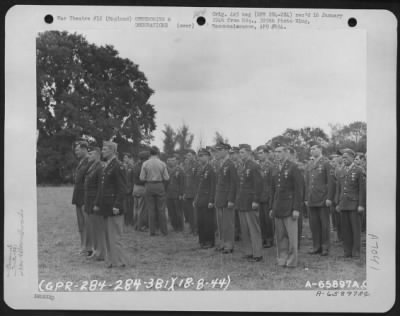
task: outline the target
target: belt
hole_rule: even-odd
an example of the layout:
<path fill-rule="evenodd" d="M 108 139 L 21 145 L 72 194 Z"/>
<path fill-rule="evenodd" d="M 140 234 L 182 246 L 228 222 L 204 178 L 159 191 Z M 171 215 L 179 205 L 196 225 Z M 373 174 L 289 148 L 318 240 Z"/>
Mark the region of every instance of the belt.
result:
<path fill-rule="evenodd" d="M 146 183 L 163 183 L 163 181 L 146 181 Z"/>

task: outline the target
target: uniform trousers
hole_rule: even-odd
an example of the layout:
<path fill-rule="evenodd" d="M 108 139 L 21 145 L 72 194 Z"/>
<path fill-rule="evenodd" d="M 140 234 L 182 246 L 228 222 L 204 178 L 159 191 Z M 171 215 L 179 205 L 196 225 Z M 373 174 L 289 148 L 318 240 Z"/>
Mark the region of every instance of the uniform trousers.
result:
<path fill-rule="evenodd" d="M 124 213 L 124 221 L 125 225 L 132 225 L 134 224 L 133 219 L 133 196 L 129 194 L 127 195 L 126 195 L 123 203 Z"/>
<path fill-rule="evenodd" d="M 340 241 L 342 240 L 341 225 L 341 221 L 340 212 L 337 212 L 336 210 L 336 206 L 333 205 L 331 208 L 331 211 L 332 223 L 337 236 L 337 240 Z"/>
<path fill-rule="evenodd" d="M 261 202 L 260 205 L 260 225 L 263 243 L 271 242 L 272 244 L 274 235 L 273 228 L 273 222 L 270 216 L 269 215 L 269 203 L 267 202 Z"/>
<path fill-rule="evenodd" d="M 340 212 L 341 218 L 342 234 L 344 251 L 344 255 L 347 256 L 360 257 L 361 241 L 361 215 L 356 211 L 343 210 Z"/>
<path fill-rule="evenodd" d="M 224 245 L 223 238 L 223 208 L 217 207 L 216 210 L 216 217 L 215 215 L 216 223 L 216 247 L 219 249 L 223 249 Z"/>
<path fill-rule="evenodd" d="M 104 260 L 106 255 L 105 233 L 105 220 L 103 216 L 101 215 L 91 214 L 90 217 L 92 217 L 93 229 L 93 244 L 94 252 L 96 257 Z"/>
<path fill-rule="evenodd" d="M 286 266 L 293 267 L 297 266 L 298 256 L 298 219 L 294 219 L 291 215 L 286 217 L 275 217 L 274 223 L 275 223 L 276 244 L 277 248 L 277 264 L 280 266 Z"/>
<path fill-rule="evenodd" d="M 145 197 L 144 199 L 145 190 L 144 186 L 135 184 L 133 190 L 133 216 L 134 228 L 137 230 L 141 229 L 144 227 L 148 227 L 148 217 L 147 210 L 145 206 Z"/>
<path fill-rule="evenodd" d="M 92 251 L 93 249 L 94 236 L 93 217 L 92 215 L 84 211 L 83 213 L 84 217 L 84 228 L 83 232 L 84 238 L 84 247 L 85 251 Z"/>
<path fill-rule="evenodd" d="M 315 207 L 309 206 L 310 214 L 310 223 L 312 235 L 313 243 L 313 251 L 321 250 L 324 251 L 328 251 L 330 244 L 330 216 L 329 212 L 330 212 L 328 207 Z"/>
<path fill-rule="evenodd" d="M 128 261 L 123 251 L 123 247 L 121 239 L 123 231 L 124 219 L 124 215 L 118 215 L 116 216 L 109 216 L 105 218 L 105 238 L 106 252 L 106 256 L 105 260 L 107 265 L 118 266 L 127 265 Z"/>
<path fill-rule="evenodd" d="M 76 210 L 78 229 L 80 235 L 81 249 L 82 250 L 86 250 L 85 247 L 86 247 L 85 232 L 85 216 L 84 207 L 83 205 L 81 206 L 76 205 Z"/>
<path fill-rule="evenodd" d="M 235 240 L 241 240 L 241 234 L 240 225 L 239 210 L 237 209 L 235 209 Z"/>
<path fill-rule="evenodd" d="M 149 218 L 149 224 L 150 234 L 153 235 L 155 234 L 157 223 L 158 222 L 161 233 L 165 235 L 168 233 L 167 227 L 166 206 L 166 196 L 165 191 L 164 184 L 160 182 L 161 183 L 146 183 L 145 188 L 145 195 L 146 207 L 148 212 Z"/>
<path fill-rule="evenodd" d="M 258 210 L 244 211 L 240 209 L 239 214 L 241 230 L 241 235 L 244 246 L 245 247 L 246 255 L 256 257 L 261 257 L 262 255 L 261 228 L 260 230 L 259 217 Z"/>
<path fill-rule="evenodd" d="M 186 219 L 187 217 L 187 222 L 189 223 L 190 229 L 192 233 L 196 233 L 197 229 L 197 211 L 194 209 L 193 204 L 194 199 L 192 198 L 185 198 L 183 201 L 183 205 L 185 216 Z"/>
<path fill-rule="evenodd" d="M 226 208 L 217 208 L 217 217 L 216 215 L 218 230 L 218 241 L 217 247 L 227 250 L 231 250 L 234 248 L 235 228 L 235 208 L 230 208 L 224 207 Z"/>
<path fill-rule="evenodd" d="M 209 208 L 207 206 L 203 207 L 195 207 L 198 214 L 198 234 L 199 242 L 201 246 L 205 245 L 213 247 L 215 243 L 215 225 L 214 227 L 215 221 L 214 219 L 215 215 L 215 208 Z"/>
<path fill-rule="evenodd" d="M 167 201 L 168 215 L 172 226 L 175 231 L 183 231 L 183 216 L 182 205 L 182 201 L 177 198 L 167 198 Z"/>

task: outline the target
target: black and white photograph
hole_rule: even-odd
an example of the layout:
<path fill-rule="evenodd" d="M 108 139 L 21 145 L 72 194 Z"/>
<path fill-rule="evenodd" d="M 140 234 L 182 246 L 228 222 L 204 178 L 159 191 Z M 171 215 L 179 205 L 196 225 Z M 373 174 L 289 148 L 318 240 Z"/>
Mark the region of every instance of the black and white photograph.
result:
<path fill-rule="evenodd" d="M 288 19 L 302 16 L 312 22 L 324 18 L 338 21 L 348 15 L 332 10 L 298 13 L 248 9 L 202 9 L 187 11 L 187 18 L 157 12 L 130 13 L 115 9 L 110 13 L 54 14 L 54 24 L 34 31 L 35 118 L 29 118 L 35 125 L 34 144 L 28 145 L 35 150 L 35 194 L 37 256 L 33 269 L 37 269 L 37 298 L 53 298 L 66 293 L 187 292 L 192 294 L 242 291 L 285 294 L 291 291 L 312 292 L 313 298 L 333 296 L 371 297 L 368 279 L 371 257 L 378 263 L 371 269 L 380 270 L 378 254 L 372 255 L 371 241 L 378 243 L 379 236 L 372 228 L 378 211 L 370 206 L 370 167 L 370 153 L 376 158 L 376 133 L 371 133 L 376 117 L 369 116 L 368 32 L 356 27 L 333 27 L 295 28 Z M 86 18 L 103 26 L 96 28 L 84 25 Z M 63 20 L 71 21 L 72 25 L 62 27 Z"/>

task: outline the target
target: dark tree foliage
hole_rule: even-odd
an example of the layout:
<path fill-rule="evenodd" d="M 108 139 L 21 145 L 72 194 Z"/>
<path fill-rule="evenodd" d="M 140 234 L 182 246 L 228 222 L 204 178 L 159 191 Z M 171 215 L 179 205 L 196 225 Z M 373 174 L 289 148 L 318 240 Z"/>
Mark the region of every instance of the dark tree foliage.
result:
<path fill-rule="evenodd" d="M 111 45 L 99 46 L 89 43 L 82 35 L 56 31 L 47 31 L 38 35 L 37 41 L 37 126 L 39 134 L 37 146 L 37 177 L 38 183 L 53 183 L 71 181 L 71 171 L 75 162 L 71 148 L 74 141 L 89 135 L 96 144 L 101 145 L 102 141 L 112 139 L 118 143 L 121 150 L 134 152 L 143 142 L 148 144 L 152 137 L 151 133 L 156 127 L 154 119 L 156 112 L 153 106 L 148 101 L 154 91 L 149 87 L 144 73 L 139 70 L 139 66 L 130 60 L 119 57 L 118 52 Z"/>

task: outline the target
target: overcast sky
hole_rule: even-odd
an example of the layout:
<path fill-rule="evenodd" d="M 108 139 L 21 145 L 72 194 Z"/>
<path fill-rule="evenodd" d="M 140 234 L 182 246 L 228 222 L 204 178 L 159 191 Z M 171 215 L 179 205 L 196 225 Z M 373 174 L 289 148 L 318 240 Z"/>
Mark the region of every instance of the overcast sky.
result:
<path fill-rule="evenodd" d="M 147 77 L 149 85 L 155 92 L 150 101 L 157 109 L 155 139 L 153 144 L 162 147 L 164 123 L 176 128 L 186 122 L 195 136 L 193 147 L 197 148 L 201 137 L 204 144 L 212 145 L 215 131 L 219 131 L 233 145 L 246 142 L 254 147 L 281 133 L 287 128 L 320 127 L 329 133 L 329 123 L 347 124 L 359 120 L 366 121 L 366 44 L 365 33 L 356 30 L 318 31 L 259 31 L 255 32 L 218 30 L 213 32 L 205 30 L 191 31 L 144 31 L 86 30 L 77 32 L 86 36 L 88 41 L 99 45 L 112 44 L 119 52 L 121 57 L 128 58 L 135 62 Z"/>

